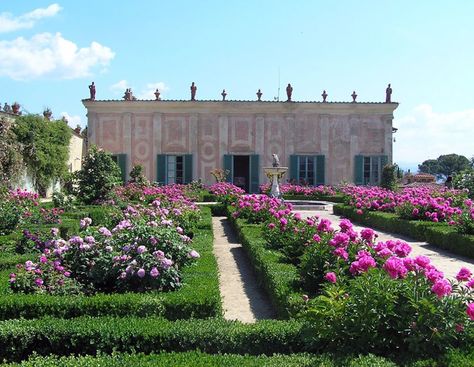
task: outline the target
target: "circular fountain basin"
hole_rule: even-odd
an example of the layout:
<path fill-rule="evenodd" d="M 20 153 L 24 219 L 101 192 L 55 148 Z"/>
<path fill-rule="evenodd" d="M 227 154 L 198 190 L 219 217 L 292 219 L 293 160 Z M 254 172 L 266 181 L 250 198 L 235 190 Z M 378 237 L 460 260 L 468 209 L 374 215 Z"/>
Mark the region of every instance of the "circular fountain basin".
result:
<path fill-rule="evenodd" d="M 285 202 L 292 204 L 294 210 L 328 210 L 329 203 L 320 201 L 304 200 L 285 200 Z"/>

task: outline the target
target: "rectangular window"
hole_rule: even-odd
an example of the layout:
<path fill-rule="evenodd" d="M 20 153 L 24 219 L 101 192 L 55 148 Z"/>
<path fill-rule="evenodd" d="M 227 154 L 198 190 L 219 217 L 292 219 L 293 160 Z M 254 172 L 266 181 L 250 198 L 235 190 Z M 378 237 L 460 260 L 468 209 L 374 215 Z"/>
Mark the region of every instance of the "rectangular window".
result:
<path fill-rule="evenodd" d="M 380 176 L 382 165 L 382 156 L 363 156 L 363 185 L 378 185 L 380 182 Z"/>
<path fill-rule="evenodd" d="M 182 156 L 167 155 L 167 184 L 171 184 L 175 183 L 180 184 L 184 183 L 184 160 Z"/>
<path fill-rule="evenodd" d="M 294 156 L 290 156 L 290 179 L 297 184 L 308 185 L 314 186 L 315 185 L 321 185 L 325 183 L 324 175 L 325 171 L 325 160 L 324 155 L 311 156 L 301 155 L 296 155 Z"/>

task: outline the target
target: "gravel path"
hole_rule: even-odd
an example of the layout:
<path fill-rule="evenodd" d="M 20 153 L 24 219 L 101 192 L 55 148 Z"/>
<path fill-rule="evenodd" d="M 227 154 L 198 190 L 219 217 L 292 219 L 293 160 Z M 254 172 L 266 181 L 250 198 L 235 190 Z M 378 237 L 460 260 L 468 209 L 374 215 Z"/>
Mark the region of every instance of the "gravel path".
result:
<path fill-rule="evenodd" d="M 451 253 L 424 242 L 417 241 L 401 235 L 386 232 L 376 229 L 374 229 L 378 235 L 378 241 L 384 241 L 392 239 L 398 239 L 406 241 L 412 248 L 411 256 L 423 255 L 429 257 L 434 266 L 435 266 L 444 273 L 447 278 L 453 279 L 456 275 L 461 267 L 465 267 L 474 272 L 474 260 Z M 336 226 L 342 218 L 342 217 L 333 214 L 332 205 L 328 205 L 328 210 L 294 210 L 297 212 L 304 218 L 316 215 L 322 218 L 328 219 Z M 357 231 L 368 227 L 361 226 L 354 224 L 354 229 Z"/>
<path fill-rule="evenodd" d="M 247 323 L 253 323 L 261 319 L 270 319 L 275 317 L 275 313 L 265 293 L 258 285 L 257 279 L 247 256 L 241 245 L 237 240 L 233 231 L 225 217 L 213 217 L 212 220 L 214 235 L 214 253 L 217 259 L 219 271 L 219 276 L 220 290 L 222 298 L 224 311 L 224 318 L 230 320 L 238 320 Z"/>

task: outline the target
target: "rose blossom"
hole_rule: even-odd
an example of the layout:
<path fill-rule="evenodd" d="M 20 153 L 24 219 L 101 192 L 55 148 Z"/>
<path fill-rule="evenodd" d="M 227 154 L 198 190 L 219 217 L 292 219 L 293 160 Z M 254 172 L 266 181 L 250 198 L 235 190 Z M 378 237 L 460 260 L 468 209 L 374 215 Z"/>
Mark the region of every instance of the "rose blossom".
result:
<path fill-rule="evenodd" d="M 141 268 L 137 271 L 137 275 L 141 278 L 143 278 L 144 277 L 146 273 L 144 269 L 142 268 Z"/>
<path fill-rule="evenodd" d="M 326 272 L 325 279 L 328 281 L 332 283 L 336 283 L 337 279 L 337 277 L 335 273 L 333 272 L 328 272 L 327 274 Z"/>
<path fill-rule="evenodd" d="M 472 276 L 472 272 L 468 269 L 464 267 L 462 267 L 459 271 L 457 275 L 456 274 L 456 279 L 459 281 L 467 281 Z"/>
<path fill-rule="evenodd" d="M 466 312 L 470 319 L 474 321 L 474 303 L 469 303 L 467 306 Z"/>
<path fill-rule="evenodd" d="M 156 267 L 153 267 L 150 272 L 151 277 L 155 278 L 159 276 L 160 274 L 160 273 Z"/>
<path fill-rule="evenodd" d="M 451 293 L 452 289 L 451 285 L 448 280 L 444 279 L 438 279 L 434 284 L 431 289 L 438 297 L 438 298 L 442 298 L 442 297 Z"/>

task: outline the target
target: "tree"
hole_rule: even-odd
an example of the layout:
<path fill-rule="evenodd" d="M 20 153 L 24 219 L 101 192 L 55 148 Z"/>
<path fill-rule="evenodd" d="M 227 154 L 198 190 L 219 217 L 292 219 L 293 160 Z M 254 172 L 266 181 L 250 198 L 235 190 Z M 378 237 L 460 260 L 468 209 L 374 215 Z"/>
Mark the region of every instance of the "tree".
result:
<path fill-rule="evenodd" d="M 112 160 L 111 154 L 93 145 L 89 150 L 88 154 L 84 159 L 82 169 L 75 173 L 76 183 L 76 194 L 81 201 L 88 204 L 103 200 L 106 200 L 110 198 L 114 188 L 122 183 L 120 167 Z"/>
<path fill-rule="evenodd" d="M 135 165 L 134 165 L 130 173 L 130 178 L 129 183 L 134 183 L 140 186 L 145 186 L 149 185 L 149 181 L 148 180 L 145 176 L 143 172 L 144 170 L 143 166 L 139 164 Z"/>
<path fill-rule="evenodd" d="M 454 174 L 470 168 L 472 167 L 472 163 L 465 156 L 454 154 L 449 154 L 447 155 L 441 155 L 436 159 L 430 159 L 425 161 L 420 165 L 418 167 L 420 172 L 428 173 L 433 174 L 439 177 L 445 177 L 454 175 Z"/>
<path fill-rule="evenodd" d="M 27 169 L 28 173 L 31 177 L 36 190 L 41 194 L 45 194 L 48 187 L 56 180 L 63 178 L 68 173 L 67 163 L 69 152 L 69 144 L 72 133 L 66 122 L 61 120 L 50 121 L 37 115 L 25 115 L 17 118 L 14 125 L 13 129 L 19 141 L 22 145 L 21 153 Z"/>
<path fill-rule="evenodd" d="M 18 141 L 17 137 L 13 130 L 12 123 L 9 119 L 3 118 L 0 121 L 0 186 L 11 186 L 17 182 L 23 169 L 23 163 L 21 153 L 21 145 Z"/>
<path fill-rule="evenodd" d="M 439 166 L 439 162 L 435 159 L 428 159 L 430 160 L 426 160 L 420 165 L 418 165 L 418 170 L 423 173 L 433 174 L 434 175 L 438 174 L 439 170 L 440 170 Z"/>

